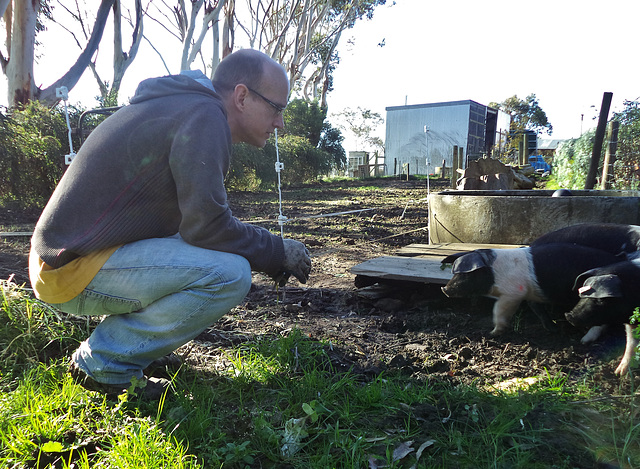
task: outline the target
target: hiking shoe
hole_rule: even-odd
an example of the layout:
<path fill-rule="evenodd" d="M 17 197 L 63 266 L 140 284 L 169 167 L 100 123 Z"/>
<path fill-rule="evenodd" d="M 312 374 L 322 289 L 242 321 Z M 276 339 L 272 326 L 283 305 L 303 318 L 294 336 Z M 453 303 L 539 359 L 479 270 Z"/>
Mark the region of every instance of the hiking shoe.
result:
<path fill-rule="evenodd" d="M 151 377 L 151 376 L 171 379 L 175 372 L 179 370 L 183 363 L 182 358 L 173 352 L 155 360 L 148 365 L 143 371 L 144 375 Z"/>
<path fill-rule="evenodd" d="M 117 384 L 101 383 L 92 378 L 78 366 L 75 362 L 71 362 L 69 368 L 69 372 L 76 382 L 86 389 L 104 394 L 108 397 L 114 398 L 124 393 L 130 393 L 136 395 L 142 399 L 152 401 L 160 399 L 170 386 L 170 381 L 163 378 L 149 378 L 145 376 L 142 380 L 133 378 L 130 382 Z"/>

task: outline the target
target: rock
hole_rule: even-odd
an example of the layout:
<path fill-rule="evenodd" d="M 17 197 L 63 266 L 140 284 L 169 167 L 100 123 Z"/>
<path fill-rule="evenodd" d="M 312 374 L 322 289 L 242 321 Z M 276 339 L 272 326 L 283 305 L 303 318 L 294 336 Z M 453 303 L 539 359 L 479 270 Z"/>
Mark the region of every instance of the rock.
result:
<path fill-rule="evenodd" d="M 513 188 L 513 176 L 511 167 L 505 165 L 497 160 L 489 158 L 482 158 L 471 162 L 463 172 L 462 176 L 457 182 L 457 190 L 507 190 Z"/>
<path fill-rule="evenodd" d="M 522 173 L 518 171 L 512 170 L 514 178 L 514 188 L 526 190 L 527 189 L 532 189 L 534 186 L 534 182 Z"/>
<path fill-rule="evenodd" d="M 482 186 L 482 190 L 510 190 L 513 184 L 513 179 L 509 177 L 506 173 L 498 173 L 496 174 L 488 174 L 480 176 L 479 180 Z"/>

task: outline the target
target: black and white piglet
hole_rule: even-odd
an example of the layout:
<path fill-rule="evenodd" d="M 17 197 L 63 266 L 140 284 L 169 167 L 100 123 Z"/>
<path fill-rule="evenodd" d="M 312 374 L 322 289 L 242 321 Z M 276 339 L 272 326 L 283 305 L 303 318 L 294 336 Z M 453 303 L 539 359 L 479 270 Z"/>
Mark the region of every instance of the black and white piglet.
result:
<path fill-rule="evenodd" d="M 566 227 L 544 234 L 532 242 L 529 246 L 538 246 L 543 244 L 558 243 L 564 243 L 575 244 L 602 250 L 616 255 L 620 255 L 622 261 L 626 257 L 632 258 L 640 253 L 640 226 L 624 224 L 602 223 L 581 223 Z"/>
<path fill-rule="evenodd" d="M 616 325 L 624 324 L 626 331 L 626 345 L 625 352 L 618 367 L 615 371 L 616 374 L 626 374 L 635 349 L 639 343 L 634 334 L 635 325 L 630 325 L 630 319 L 636 307 L 640 307 L 640 260 L 626 261 L 603 267 L 592 269 L 581 274 L 576 280 L 580 300 L 565 316 L 570 323 L 577 327 L 584 327 L 589 328 L 595 325 L 604 324 Z"/>
<path fill-rule="evenodd" d="M 565 312 L 578 302 L 578 295 L 574 288 L 576 278 L 584 271 L 618 262 L 618 258 L 611 253 L 578 245 L 555 243 L 521 248 L 495 249 L 479 249 L 474 251 L 458 253 L 445 257 L 441 264 L 453 264 L 452 269 L 453 277 L 441 290 L 449 297 L 487 296 L 496 299 L 493 309 L 493 320 L 494 328 L 490 334 L 497 335 L 506 331 L 512 318 L 522 301 L 528 301 L 536 313 L 540 315 L 533 304 L 548 303 L 555 303 L 567 305 Z"/>

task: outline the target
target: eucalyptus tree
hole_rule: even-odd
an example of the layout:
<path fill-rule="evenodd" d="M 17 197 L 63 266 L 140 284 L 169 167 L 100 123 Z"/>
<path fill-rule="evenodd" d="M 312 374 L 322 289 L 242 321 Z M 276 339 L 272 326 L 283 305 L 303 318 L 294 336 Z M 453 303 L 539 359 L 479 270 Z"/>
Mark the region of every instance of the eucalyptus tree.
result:
<path fill-rule="evenodd" d="M 121 0 L 114 0 L 112 8 L 113 36 L 112 76 L 110 80 L 102 77 L 98 70 L 97 63 L 99 54 L 97 49 L 88 64 L 100 91 L 100 100 L 104 106 L 114 106 L 118 104 L 118 94 L 126 71 L 136 58 L 143 35 L 143 16 L 142 0 L 133 0 L 134 12 L 130 12 L 128 8 L 124 7 Z M 79 50 L 82 50 L 92 34 L 94 12 L 93 4 L 75 2 L 70 6 L 68 1 L 55 0 L 56 10 L 60 10 L 68 15 L 64 18 L 55 15 L 51 18 L 64 30 L 70 34 Z M 123 21 L 132 26 L 130 43 L 127 50 L 123 50 Z"/>
<path fill-rule="evenodd" d="M 37 32 L 42 31 L 41 14 L 50 14 L 49 3 L 36 1 L 2 0 L 0 8 L 4 7 L 3 16 L 4 27 L 6 31 L 6 51 L 0 51 L 0 64 L 7 80 L 8 88 L 8 102 L 10 106 L 19 105 L 24 105 L 30 100 L 36 99 L 46 104 L 53 104 L 59 100 L 55 90 L 63 86 L 70 90 L 75 86 L 91 61 L 91 58 L 99 46 L 108 16 L 116 0 L 101 0 L 92 30 L 74 64 L 65 72 L 47 87 L 41 88 L 36 85 L 34 67 Z"/>
<path fill-rule="evenodd" d="M 340 122 L 338 127 L 349 132 L 354 136 L 356 143 L 356 148 L 362 148 L 371 147 L 381 152 L 384 152 L 384 145 L 380 137 L 375 135 L 380 126 L 384 124 L 384 118 L 378 113 L 365 108 L 357 107 L 357 109 L 347 108 L 338 113 L 333 114 Z"/>
<path fill-rule="evenodd" d="M 322 107 L 326 106 L 326 97 L 331 88 L 331 73 L 338 62 L 336 50 L 343 32 L 347 29 L 352 28 L 357 21 L 363 18 L 372 18 L 375 8 L 386 3 L 386 0 L 247 0 L 248 17 L 238 15 L 238 29 L 245 33 L 251 47 L 263 50 L 286 67 L 292 88 L 298 88 L 305 99 L 318 99 Z"/>
<path fill-rule="evenodd" d="M 0 51 L 0 64 L 8 82 L 8 100 L 11 106 L 34 98 L 51 105 L 57 101 L 56 89 L 65 85 L 69 91 L 76 85 L 86 68 L 92 68 L 104 104 L 115 104 L 121 81 L 127 69 L 136 57 L 141 42 L 144 38 L 160 56 L 169 74 L 193 67 L 195 62 L 212 75 L 220 60 L 239 46 L 262 50 L 281 63 L 288 71 L 291 88 L 308 99 L 318 99 L 322 107 L 326 107 L 326 97 L 332 86 L 331 74 L 338 63 L 337 47 L 343 32 L 362 18 L 371 18 L 376 7 L 385 4 L 386 0 L 174 0 L 160 2 L 149 0 L 130 0 L 134 13 L 126 15 L 122 0 L 101 0 L 96 11 L 93 2 L 62 0 L 21 1 L 15 0 L 0 0 L 0 12 L 4 12 L 4 23 L 7 34 L 7 51 Z M 74 21 L 56 21 L 56 15 L 49 16 L 72 35 L 80 51 L 75 63 L 49 86 L 41 89 L 36 84 L 34 70 L 35 48 L 55 47 L 55 44 L 36 44 L 36 34 L 42 27 L 38 15 L 51 13 L 50 4 Z M 97 51 L 109 16 L 113 12 L 114 41 L 113 74 L 110 81 L 99 75 L 97 68 Z M 175 48 L 171 48 L 167 58 L 161 30 L 177 39 L 181 45 L 179 58 L 174 57 Z M 129 49 L 123 49 L 123 23 L 126 19 L 130 24 L 132 33 Z M 146 16 L 145 24 L 152 22 L 160 26 L 160 33 L 150 37 L 143 33 L 143 20 Z"/>
<path fill-rule="evenodd" d="M 219 61 L 238 47 L 249 47 L 263 51 L 283 65 L 288 71 L 291 89 L 299 92 L 307 100 L 318 99 L 321 106 L 326 107 L 326 95 L 331 89 L 331 74 L 338 62 L 337 47 L 344 30 L 353 27 L 357 20 L 372 17 L 375 7 L 385 4 L 385 0 L 197 0 L 187 3 L 183 0 L 178 0 L 174 3 L 150 2 L 146 14 L 182 43 L 181 69 L 188 69 L 199 56 L 201 64 L 212 75 Z M 210 43 L 206 42 L 210 30 Z"/>
<path fill-rule="evenodd" d="M 202 69 L 209 70 L 211 77 L 222 56 L 221 47 L 220 15 L 223 14 L 223 51 L 229 49 L 228 31 L 232 28 L 233 0 L 194 0 L 187 2 L 183 0 L 178 0 L 174 3 L 162 2 L 154 2 L 149 0 L 145 15 L 181 45 L 179 50 L 180 54 L 177 61 L 172 57 L 166 58 L 160 48 L 155 45 L 163 39 L 158 37 L 146 38 L 154 50 L 160 57 L 165 65 L 167 73 L 190 69 L 192 65 L 199 57 Z M 210 54 L 204 53 L 203 47 L 207 38 L 211 39 Z M 170 64 L 177 64 L 177 68 Z"/>

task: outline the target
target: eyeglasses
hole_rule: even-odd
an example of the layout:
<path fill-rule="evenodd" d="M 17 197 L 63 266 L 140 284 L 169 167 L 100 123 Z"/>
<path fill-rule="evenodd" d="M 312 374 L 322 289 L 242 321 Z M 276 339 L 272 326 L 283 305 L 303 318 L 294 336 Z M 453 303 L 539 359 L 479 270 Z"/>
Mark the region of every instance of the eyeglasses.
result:
<path fill-rule="evenodd" d="M 286 107 L 287 106 L 282 106 L 275 103 L 253 89 L 247 86 L 247 89 L 258 96 L 272 107 L 274 108 L 276 115 L 282 114 Z"/>

